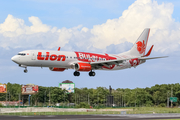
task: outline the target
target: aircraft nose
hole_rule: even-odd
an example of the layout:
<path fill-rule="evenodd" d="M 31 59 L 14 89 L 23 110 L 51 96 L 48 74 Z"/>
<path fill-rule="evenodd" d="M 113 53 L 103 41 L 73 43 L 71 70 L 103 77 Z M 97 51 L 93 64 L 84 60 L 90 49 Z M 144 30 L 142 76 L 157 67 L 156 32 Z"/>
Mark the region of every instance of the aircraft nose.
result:
<path fill-rule="evenodd" d="M 18 57 L 17 56 L 13 56 L 11 59 L 13 62 L 18 63 Z"/>

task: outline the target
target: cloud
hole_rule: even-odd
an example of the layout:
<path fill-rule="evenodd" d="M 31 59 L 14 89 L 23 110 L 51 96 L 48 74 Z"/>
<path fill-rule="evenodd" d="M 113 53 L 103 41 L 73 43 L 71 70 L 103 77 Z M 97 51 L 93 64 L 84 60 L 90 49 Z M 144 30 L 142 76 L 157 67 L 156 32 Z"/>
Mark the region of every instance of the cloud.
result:
<path fill-rule="evenodd" d="M 10 47 L 14 48 L 23 47 L 32 48 L 38 45 L 42 45 L 42 47 L 47 49 L 51 49 L 55 47 L 61 47 L 65 50 L 71 50 L 101 52 L 118 53 L 129 49 L 144 29 L 145 28 L 151 28 L 150 38 L 149 41 L 149 45 L 155 44 L 154 50 L 161 53 L 165 54 L 169 54 L 175 52 L 180 51 L 180 23 L 175 21 L 172 17 L 174 7 L 172 3 L 165 3 L 159 4 L 154 0 L 137 0 L 125 10 L 119 18 L 109 19 L 104 23 L 100 25 L 94 25 L 92 29 L 87 28 L 81 25 L 70 28 L 65 27 L 60 29 L 59 28 L 44 24 L 42 22 L 38 17 L 33 16 L 29 17 L 29 21 L 33 24 L 30 26 L 26 25 L 23 19 L 16 18 L 12 15 L 8 15 L 4 22 L 5 23 L 0 24 L 0 47 L 6 48 Z"/>
<path fill-rule="evenodd" d="M 32 24 L 31 28 L 30 26 L 30 31 L 33 32 L 37 33 L 38 32 L 47 32 L 51 29 L 50 28 L 48 25 L 42 24 L 41 20 L 37 17 L 31 16 L 33 17 L 29 17 L 29 20 Z"/>
<path fill-rule="evenodd" d="M 125 41 L 127 42 L 121 43 L 116 45 L 112 44 L 106 47 L 107 51 L 107 53 L 113 54 L 117 54 L 128 51 L 130 49 L 132 49 L 130 48 L 134 45 L 132 43 Z"/>
<path fill-rule="evenodd" d="M 43 24 L 42 24 L 41 20 L 37 17 L 31 16 L 33 17 L 29 17 L 29 20 L 32 24 L 32 26 L 26 26 L 24 22 L 24 20 L 17 18 L 16 18 L 9 14 L 5 20 L 5 22 L 1 24 L 0 25 L 0 33 L 4 35 L 6 37 L 15 37 L 25 34 L 32 34 L 42 32 L 48 32 L 50 30 L 50 26 Z"/>
<path fill-rule="evenodd" d="M 95 25 L 91 31 L 95 37 L 91 39 L 93 41 L 94 45 L 94 47 L 100 48 L 102 49 L 111 44 L 115 44 L 116 45 L 122 43 L 126 41 L 133 43 L 134 43 L 145 27 L 146 28 L 151 28 L 150 39 L 149 45 L 150 44 L 155 44 L 155 51 L 164 52 L 172 52 L 178 49 L 180 36 L 180 23 L 175 21 L 172 17 L 173 9 L 173 4 L 169 3 L 163 3 L 160 5 L 156 2 L 158 1 L 145 0 L 137 0 L 126 10 L 122 13 L 122 16 L 117 19 L 108 19 L 106 23 L 99 25 Z M 103 42 L 105 44 L 100 44 Z M 171 44 L 171 46 L 168 45 Z"/>
<path fill-rule="evenodd" d="M 6 18 L 4 23 L 0 24 L 0 33 L 4 35 L 2 36 L 9 37 L 13 37 L 26 33 L 24 32 L 26 28 L 25 28 L 26 26 L 24 24 L 24 20 L 16 18 L 15 19 L 12 15 L 8 15 L 7 18 Z"/>

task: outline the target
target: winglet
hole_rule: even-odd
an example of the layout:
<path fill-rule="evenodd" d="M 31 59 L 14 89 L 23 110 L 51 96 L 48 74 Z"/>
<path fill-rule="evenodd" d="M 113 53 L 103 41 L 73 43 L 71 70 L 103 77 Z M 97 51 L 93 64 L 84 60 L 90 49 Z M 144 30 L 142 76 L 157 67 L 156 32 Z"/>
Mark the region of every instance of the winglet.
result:
<path fill-rule="evenodd" d="M 59 46 L 58 51 L 60 51 L 61 46 L 60 48 Z"/>
<path fill-rule="evenodd" d="M 150 49 L 146 55 L 142 56 L 143 57 L 148 57 L 150 55 L 154 45 L 152 45 Z"/>

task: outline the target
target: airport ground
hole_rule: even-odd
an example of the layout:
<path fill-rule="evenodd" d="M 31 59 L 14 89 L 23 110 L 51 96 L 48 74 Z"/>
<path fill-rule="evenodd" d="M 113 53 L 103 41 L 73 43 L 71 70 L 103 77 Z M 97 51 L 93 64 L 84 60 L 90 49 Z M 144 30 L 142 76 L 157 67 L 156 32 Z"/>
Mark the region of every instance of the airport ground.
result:
<path fill-rule="evenodd" d="M 77 119 L 75 120 L 84 119 L 96 119 L 100 120 L 109 119 L 137 119 L 135 120 L 142 119 L 176 119 L 180 118 L 180 110 L 179 106 L 180 102 L 179 99 L 175 102 L 171 104 L 169 100 L 170 96 L 169 91 L 160 91 L 165 86 L 169 87 L 171 89 L 170 85 L 154 86 L 151 91 L 150 88 L 140 89 L 129 90 L 131 89 L 118 89 L 113 91 L 111 95 L 109 95 L 109 90 L 102 87 L 98 87 L 97 89 L 89 89 L 85 88 L 81 89 L 76 88 L 76 93 L 67 94 L 59 88 L 55 87 L 53 88 L 39 87 L 39 92 L 35 95 L 27 96 L 22 96 L 20 92 L 20 87 L 13 85 L 11 87 L 11 91 L 5 94 L 0 93 L 2 103 L 0 106 L 0 119 L 61 119 Z M 180 88 L 180 84 L 175 84 L 176 88 L 173 93 L 178 93 L 171 96 L 179 97 L 180 93 L 176 90 Z M 111 103 L 113 99 L 113 103 L 111 107 L 109 107 L 109 100 Z M 19 88 L 19 91 L 15 92 L 20 94 L 12 94 Z M 108 98 L 113 95 L 112 100 Z M 153 89 L 155 88 L 159 89 L 158 91 Z M 12 104 L 10 104 L 15 102 L 16 106 Z M 12 84 L 8 83 L 9 87 Z M 150 105 L 152 107 L 146 107 Z"/>
<path fill-rule="evenodd" d="M 112 108 L 100 109 L 95 109 L 75 108 L 52 108 L 38 107 L 40 108 L 33 107 L 30 107 L 26 108 L 0 108 L 0 119 L 6 120 L 10 119 L 17 120 L 22 119 L 20 120 L 33 119 L 62 119 L 81 120 L 85 120 L 83 119 L 90 120 L 94 119 L 103 120 L 113 120 L 118 119 L 135 120 L 154 119 L 178 119 L 180 120 L 180 108 L 169 108 L 147 107 L 127 108 L 121 108 L 116 109 Z"/>
<path fill-rule="evenodd" d="M 170 120 L 174 119 L 176 120 L 180 120 L 180 114 L 141 114 L 131 115 L 133 114 L 129 115 L 121 115 L 117 114 L 113 115 L 109 114 L 104 114 L 106 115 L 49 115 L 41 116 L 43 115 L 39 116 L 0 116 L 0 119 L 5 120 L 34 120 L 32 119 L 38 120 L 42 119 L 49 120 L 68 120 L 66 119 L 73 120 L 148 120 L 146 119 L 151 120 L 159 120 L 157 119 L 164 120 Z"/>
<path fill-rule="evenodd" d="M 35 107 L 17 108 L 14 107 L 10 108 L 0 108 L 0 115 L 35 115 L 33 114 L 42 115 L 82 115 L 89 114 L 87 115 L 94 114 L 123 114 L 121 113 L 130 114 L 157 114 L 162 113 L 160 114 L 169 113 L 179 113 L 180 115 L 180 108 L 175 108 L 157 107 L 135 107 L 111 108 L 96 109 L 90 108 L 66 108 L 48 107 Z"/>

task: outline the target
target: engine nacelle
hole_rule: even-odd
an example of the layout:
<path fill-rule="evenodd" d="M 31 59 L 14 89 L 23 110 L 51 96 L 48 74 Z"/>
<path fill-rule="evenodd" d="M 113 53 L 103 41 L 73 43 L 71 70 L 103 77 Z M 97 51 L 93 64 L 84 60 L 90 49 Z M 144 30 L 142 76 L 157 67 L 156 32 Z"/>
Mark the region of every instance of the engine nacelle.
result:
<path fill-rule="evenodd" d="M 52 71 L 60 71 L 61 72 L 65 70 L 67 68 L 60 68 L 50 67 L 48 68 Z"/>
<path fill-rule="evenodd" d="M 77 63 L 75 64 L 74 65 L 74 69 L 77 71 L 91 71 L 91 65 L 87 63 Z"/>

